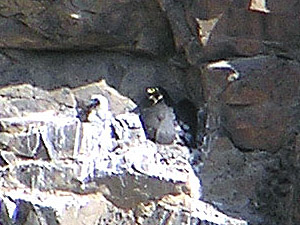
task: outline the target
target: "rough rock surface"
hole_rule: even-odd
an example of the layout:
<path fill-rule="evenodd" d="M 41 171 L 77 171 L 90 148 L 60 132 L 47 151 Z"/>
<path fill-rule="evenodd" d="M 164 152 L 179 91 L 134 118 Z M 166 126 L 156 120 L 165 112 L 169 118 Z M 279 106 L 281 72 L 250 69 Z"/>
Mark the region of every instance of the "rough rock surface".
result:
<path fill-rule="evenodd" d="M 17 0 L 15 1 L 3 0 L 0 4 L 1 23 L 0 28 L 2 31 L 0 37 L 1 40 L 0 47 L 7 47 L 29 49 L 47 49 L 51 50 L 70 49 L 91 49 L 96 47 L 100 49 L 135 51 L 145 51 L 151 54 L 165 54 L 173 50 L 173 45 L 170 28 L 166 18 L 155 1 L 138 1 L 134 0 L 124 1 L 70 1 L 66 0 L 58 2 Z"/>
<path fill-rule="evenodd" d="M 296 135 L 299 130 L 299 87 L 300 79 L 298 62 L 283 59 L 277 57 L 259 56 L 251 58 L 222 61 L 209 64 L 203 72 L 203 76 L 208 107 L 208 118 L 207 122 L 209 129 L 206 142 L 203 147 L 205 154 L 203 154 L 204 165 L 200 174 L 203 186 L 204 199 L 208 199 L 218 205 L 220 209 L 233 215 L 242 211 L 245 218 L 256 224 L 273 224 L 282 223 L 293 224 L 290 209 L 288 211 L 286 205 L 297 207 L 293 199 L 299 192 L 296 187 L 298 182 L 298 172 L 297 152 L 295 148 Z M 278 216 L 277 222 L 273 222 L 275 215 Z"/>
<path fill-rule="evenodd" d="M 0 90 L 1 102 L 7 105 L 1 109 L 1 125 L 0 140 L 2 164 L 1 171 L 1 219 L 3 224 L 166 224 L 190 224 L 192 218 L 218 224 L 230 223 L 235 224 L 248 224 L 244 221 L 228 217 L 207 204 L 198 200 L 201 193 L 200 183 L 188 161 L 189 155 L 189 149 L 175 143 L 169 146 L 163 145 L 157 145 L 146 139 L 145 133 L 138 115 L 131 112 L 136 106 L 133 102 L 120 95 L 113 89 L 107 86 L 105 82 L 101 82 L 77 89 L 61 89 L 49 92 L 27 85 L 4 88 Z M 87 122 L 82 122 L 77 118 L 76 99 L 88 97 L 99 96 L 100 106 L 89 113 Z M 70 100 L 64 102 L 60 101 L 63 97 Z M 7 109 L 14 109 L 10 113 Z"/>
<path fill-rule="evenodd" d="M 0 94 L 0 154 L 0 165 L 4 168 L 14 168 L 18 184 L 22 181 L 24 197 L 18 199 L 19 193 L 8 187 L 11 194 L 0 201 L 7 209 L 0 207 L 0 223 L 9 224 L 10 218 L 22 218 L 23 224 L 60 224 L 59 220 L 51 220 L 58 210 L 50 205 L 38 204 L 31 200 L 33 190 L 30 185 L 44 187 L 42 180 L 49 179 L 49 191 L 41 190 L 35 195 L 45 199 L 55 189 L 58 196 L 53 202 L 64 201 L 67 205 L 71 198 L 81 203 L 83 187 L 76 183 L 70 174 L 75 171 L 71 160 L 77 159 L 76 168 L 82 168 L 75 173 L 80 182 L 90 182 L 84 190 L 92 191 L 85 194 L 90 204 L 80 203 L 70 207 L 65 222 L 78 214 L 78 219 L 89 218 L 99 224 L 114 223 L 135 224 L 151 224 L 153 218 L 165 218 L 171 221 L 190 221 L 195 224 L 205 224 L 185 213 L 185 209 L 176 206 L 186 199 L 167 195 L 149 202 L 142 202 L 138 209 L 131 211 L 118 207 L 114 199 L 108 199 L 105 191 L 98 191 L 86 177 L 93 169 L 99 158 L 81 156 L 81 151 L 98 147 L 83 134 L 108 125 L 90 125 L 86 109 L 91 95 L 100 94 L 109 100 L 113 129 L 123 141 L 117 140 L 111 141 L 107 146 L 135 144 L 126 135 L 130 130 L 126 119 L 134 104 L 124 97 L 115 99 L 116 91 L 96 82 L 103 78 L 111 86 L 140 106 L 146 86 L 162 86 L 172 98 L 175 115 L 186 135 L 194 135 L 195 149 L 186 150 L 186 146 L 159 145 L 153 144 L 148 148 L 173 152 L 177 147 L 191 157 L 190 162 L 201 183 L 201 199 L 212 204 L 228 215 L 241 218 L 254 225 L 300 224 L 299 147 L 300 113 L 299 0 L 278 1 L 272 0 L 195 0 L 186 1 L 166 0 L 130 0 L 106 1 L 65 0 L 61 1 L 1 0 L 0 7 L 0 87 L 4 87 Z M 98 199 L 109 202 L 98 213 Z M 130 155 L 131 162 L 119 162 L 124 168 L 134 162 L 134 156 Z M 12 172 L 4 169 L 2 179 L 13 176 Z M 69 163 L 69 167 L 59 170 L 61 164 L 54 165 L 61 161 Z M 129 183 L 135 184 L 129 174 L 122 179 Z M 109 134 L 100 132 L 92 140 Z M 16 207 L 20 209 L 18 215 L 12 212 Z M 163 185 L 177 186 L 175 181 Z M 27 172 L 37 174 L 31 179 Z M 110 182 L 101 180 L 102 187 Z M 151 179 L 142 181 L 157 184 Z M 141 130 L 131 134 L 138 140 L 136 136 Z M 32 164 L 19 166 L 18 162 Z M 119 176 L 110 183 L 119 182 Z M 163 203 L 167 196 L 169 206 Z M 39 159 L 43 164 L 34 164 Z M 7 187 L 5 181 L 0 188 Z M 176 196 L 187 196 L 184 192 Z M 225 221 L 214 221 L 220 225 Z M 141 199 L 147 199 L 148 194 Z"/>
<path fill-rule="evenodd" d="M 299 95 L 297 95 L 300 83 L 299 72 L 299 63 L 294 61 L 286 60 L 277 57 L 259 56 L 257 57 L 212 63 L 207 66 L 207 70 L 203 72 L 203 79 L 206 86 L 205 91 L 206 98 L 210 98 L 208 101 L 209 107 L 214 108 L 210 110 L 219 111 L 218 114 L 213 116 L 219 116 L 221 125 L 236 146 L 245 150 L 252 150 L 257 149 L 269 151 L 275 151 L 286 144 L 292 139 L 294 139 L 297 128 L 297 117 L 293 116 L 299 112 Z"/>

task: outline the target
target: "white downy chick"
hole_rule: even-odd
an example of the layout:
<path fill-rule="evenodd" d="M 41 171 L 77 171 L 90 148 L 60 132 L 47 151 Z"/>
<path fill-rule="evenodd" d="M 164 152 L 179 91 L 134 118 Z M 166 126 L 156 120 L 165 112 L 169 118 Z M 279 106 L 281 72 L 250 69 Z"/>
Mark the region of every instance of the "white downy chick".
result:
<path fill-rule="evenodd" d="M 91 98 L 91 102 L 90 104 L 91 110 L 88 116 L 88 121 L 91 122 L 103 122 L 108 119 L 111 119 L 112 115 L 110 111 L 109 110 L 109 103 L 107 98 L 102 95 L 98 94 L 96 95 L 92 95 Z"/>
<path fill-rule="evenodd" d="M 100 145 L 102 150 L 109 151 L 113 150 L 115 146 L 115 140 L 113 136 L 112 122 L 114 119 L 110 110 L 109 109 L 109 102 L 107 98 L 102 95 L 98 94 L 99 95 L 92 95 L 91 98 L 91 109 L 89 114 L 87 118 L 87 120 L 93 124 L 92 127 L 93 131 L 91 130 L 92 134 L 91 134 L 94 138 L 92 139 L 96 140 L 96 146 Z"/>

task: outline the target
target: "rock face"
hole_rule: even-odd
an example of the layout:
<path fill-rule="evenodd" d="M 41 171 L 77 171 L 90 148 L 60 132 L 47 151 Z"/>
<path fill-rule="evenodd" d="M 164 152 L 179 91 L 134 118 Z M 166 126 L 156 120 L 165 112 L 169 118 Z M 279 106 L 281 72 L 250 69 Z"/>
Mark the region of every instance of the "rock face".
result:
<path fill-rule="evenodd" d="M 293 188 L 297 185 L 297 174 L 294 174 L 293 170 L 297 171 L 298 165 L 296 158 L 297 153 L 295 146 L 296 135 L 299 130 L 299 94 L 299 85 L 300 79 L 298 70 L 299 63 L 276 57 L 259 56 L 251 58 L 217 62 L 208 64 L 203 72 L 203 78 L 206 85 L 205 90 L 208 106 L 208 118 L 207 123 L 210 127 L 205 145 L 204 167 L 202 168 L 201 175 L 203 187 L 204 199 L 217 203 L 222 210 L 234 215 L 239 211 L 243 211 L 244 218 L 250 220 L 255 224 L 274 224 L 274 217 L 279 215 L 278 222 L 293 224 L 289 212 L 284 205 L 293 205 L 293 196 L 299 192 Z"/>
<path fill-rule="evenodd" d="M 1 22 L 1 40 L 0 47 L 6 47 L 32 49 L 47 49 L 51 50 L 72 49 L 91 49 L 95 47 L 105 49 L 135 51 L 146 51 L 150 54 L 164 54 L 168 52 L 172 52 L 173 45 L 169 25 L 166 18 L 155 1 L 137 1 L 133 0 L 125 1 L 65 1 L 58 2 L 36 1 L 29 1 L 18 0 L 13 2 L 4 0 L 0 6 Z"/>
<path fill-rule="evenodd" d="M 115 224 L 206 224 L 240 224 L 247 222 L 255 225 L 300 224 L 299 212 L 300 180 L 299 148 L 300 112 L 299 4 L 297 0 L 278 1 L 264 0 L 200 0 L 180 1 L 171 0 L 65 1 L 1 0 L 0 5 L 0 159 L 1 172 L 0 224 L 77 224 Z M 188 149 L 185 142 L 157 144 L 146 139 L 144 128 L 134 107 L 142 105 L 144 88 L 158 86 L 166 90 L 173 103 L 170 107 L 170 119 L 163 126 L 169 126 L 187 140 L 192 140 Z M 215 211 L 207 204 L 202 203 L 199 198 L 211 204 L 229 216 L 242 219 L 238 222 Z M 97 107 L 89 102 L 94 95 L 103 100 Z M 204 216 L 202 206 L 212 210 L 210 217 Z M 159 128 L 164 117 L 157 115 Z M 182 127 L 173 129 L 173 121 Z M 98 81 L 104 79 L 108 85 Z M 109 108 L 104 107 L 107 99 Z"/>
<path fill-rule="evenodd" d="M 209 64 L 203 74 L 204 83 L 207 85 L 205 89 L 207 98 L 211 98 L 211 102 L 219 101 L 216 104 L 221 120 L 221 125 L 237 147 L 246 150 L 250 150 L 259 149 L 274 152 L 294 138 L 294 133 L 297 129 L 297 117 L 296 117 L 299 97 L 297 94 L 299 88 L 300 80 L 298 73 L 299 63 L 292 61 L 288 61 L 275 57 L 262 56 L 244 59 L 240 59 L 229 61 L 222 61 L 217 63 Z M 213 108 L 216 106 L 209 102 Z"/>
<path fill-rule="evenodd" d="M 160 224 L 168 223 L 175 224 L 190 224 L 192 219 L 214 223 L 248 224 L 244 221 L 228 217 L 207 204 L 198 200 L 201 192 L 200 183 L 188 161 L 189 150 L 185 147 L 175 144 L 168 146 L 155 144 L 147 139 L 138 115 L 131 112 L 136 106 L 132 101 L 121 96 L 113 89 L 101 82 L 89 86 L 72 90 L 68 89 L 62 89 L 49 92 L 38 89 L 28 85 L 24 85 L 5 88 L 0 90 L 2 102 L 8 105 L 2 108 L 0 122 L 1 126 L 0 139 L 2 164 L 1 173 L 1 216 L 3 224 Z M 89 113 L 87 122 L 80 121 L 77 117 L 77 103 L 75 99 L 83 98 L 90 94 L 90 98 L 99 100 L 99 107 L 93 108 Z M 64 102 L 60 101 L 62 98 L 70 100 Z M 7 109 L 14 109 L 11 113 Z"/>

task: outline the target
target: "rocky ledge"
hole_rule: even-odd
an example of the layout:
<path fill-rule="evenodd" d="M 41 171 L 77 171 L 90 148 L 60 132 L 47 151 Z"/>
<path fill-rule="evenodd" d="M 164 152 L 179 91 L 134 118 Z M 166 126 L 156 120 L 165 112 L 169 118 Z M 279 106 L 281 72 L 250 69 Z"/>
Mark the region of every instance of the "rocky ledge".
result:
<path fill-rule="evenodd" d="M 205 201 L 229 216 L 242 219 L 253 225 L 300 225 L 300 134 L 300 21 L 300 5 L 298 0 L 275 1 L 269 0 L 191 0 L 187 1 L 165 0 L 89 0 L 38 1 L 34 0 L 0 0 L 0 140 L 1 192 L 0 224 L 123 224 L 153 224 L 210 224 L 231 224 L 235 222 L 197 199 Z M 155 104 L 162 102 L 160 95 L 152 99 L 154 107 L 143 107 L 143 97 L 148 87 L 166 91 L 173 104 Z M 99 82 L 103 80 L 125 97 L 121 97 L 116 91 Z"/>
<path fill-rule="evenodd" d="M 246 221 L 229 217 L 218 211 L 211 205 L 199 200 L 201 193 L 200 181 L 189 163 L 190 149 L 175 142 L 170 145 L 157 144 L 147 139 L 139 115 L 133 112 L 136 107 L 135 103 L 101 81 L 93 84 L 75 89 L 64 88 L 51 91 L 45 91 L 29 85 L 19 85 L 1 89 L 0 134 L 1 158 L 1 201 L 0 224 L 144 224 L 220 224 L 247 224 Z M 86 120 L 79 116 L 84 104 L 96 96 L 100 102 L 99 106 L 87 111 Z"/>

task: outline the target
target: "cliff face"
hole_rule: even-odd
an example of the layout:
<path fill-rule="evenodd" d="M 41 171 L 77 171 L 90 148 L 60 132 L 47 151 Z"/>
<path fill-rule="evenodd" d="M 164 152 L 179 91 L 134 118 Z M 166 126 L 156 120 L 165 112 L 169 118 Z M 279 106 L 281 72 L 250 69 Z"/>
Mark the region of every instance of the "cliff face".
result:
<path fill-rule="evenodd" d="M 173 224 L 188 224 L 200 221 L 208 221 L 212 224 L 223 224 L 229 222 L 233 224 L 248 224 L 244 221 L 232 218 L 218 211 L 209 204 L 199 200 L 201 189 L 200 182 L 189 163 L 190 150 L 181 144 L 179 139 L 168 145 L 157 144 L 147 139 L 139 115 L 133 112 L 137 105 L 102 81 L 75 89 L 63 88 L 52 91 L 45 91 L 30 85 L 18 85 L 0 89 L 2 107 L 0 112 L 1 176 L 1 224 L 163 224 L 167 222 Z M 94 101 L 96 97 L 100 104 L 87 111 L 89 99 Z"/>
<path fill-rule="evenodd" d="M 1 181 L 0 224 L 166 224 L 202 224 L 206 221 L 217 224 L 277 224 L 300 224 L 299 211 L 299 137 L 300 122 L 299 6 L 298 0 L 289 0 L 284 2 L 259 0 L 197 1 L 150 0 L 146 1 L 129 0 L 115 1 L 41 1 L 5 0 L 0 3 L 0 147 Z M 154 132 L 162 134 L 168 132 L 165 123 L 176 127 L 177 136 L 171 145 L 162 145 L 149 140 L 144 126 L 145 122 L 140 114 L 145 98 L 145 88 L 157 86 L 163 88 L 172 102 L 168 107 L 173 116 L 167 116 L 163 113 L 156 113 L 156 123 Z M 93 95 L 102 96 L 102 107 L 108 101 L 108 108 L 93 114 L 95 108 L 86 110 Z M 227 216 L 243 219 L 238 220 Z"/>

